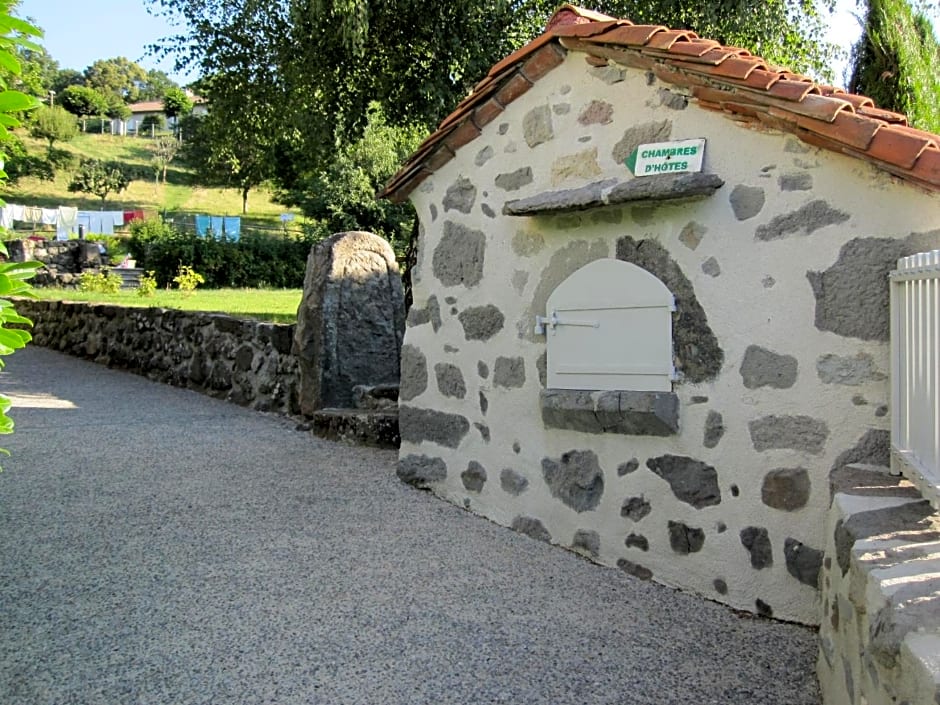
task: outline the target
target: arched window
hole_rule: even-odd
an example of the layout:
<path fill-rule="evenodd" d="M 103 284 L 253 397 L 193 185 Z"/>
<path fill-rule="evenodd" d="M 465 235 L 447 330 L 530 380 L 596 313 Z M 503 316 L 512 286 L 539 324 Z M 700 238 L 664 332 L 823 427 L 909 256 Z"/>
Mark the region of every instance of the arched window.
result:
<path fill-rule="evenodd" d="M 548 299 L 546 315 L 537 319 L 537 328 L 547 336 L 547 387 L 556 389 L 591 390 L 671 391 L 675 375 L 672 347 L 672 313 L 675 309 L 674 296 L 656 276 L 633 264 L 615 259 L 601 259 L 588 264 L 573 273 L 558 286 Z"/>

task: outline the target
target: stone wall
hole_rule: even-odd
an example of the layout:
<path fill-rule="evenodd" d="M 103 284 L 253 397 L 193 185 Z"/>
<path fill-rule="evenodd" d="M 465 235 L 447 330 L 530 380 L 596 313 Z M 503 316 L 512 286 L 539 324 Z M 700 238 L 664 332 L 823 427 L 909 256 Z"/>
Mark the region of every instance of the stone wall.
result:
<path fill-rule="evenodd" d="M 820 627 L 820 649 L 817 668 L 823 702 L 827 705 L 897 705 L 934 705 L 940 702 L 940 517 L 909 483 L 857 466 L 844 469 L 838 473 L 833 502 L 826 525 L 826 554 L 821 575 L 823 617 Z"/>
<path fill-rule="evenodd" d="M 887 465 L 889 416 L 888 273 L 900 255 L 940 246 L 940 200 L 862 162 L 804 144 L 792 135 L 745 129 L 659 82 L 652 73 L 615 66 L 595 67 L 572 54 L 489 123 L 411 194 L 422 226 L 402 359 L 400 476 L 474 512 L 637 576 L 686 589 L 747 611 L 807 623 L 820 622 L 819 572 L 826 543 L 830 472 L 848 462 Z M 547 336 L 535 334 L 535 315 L 545 316 L 548 296 L 579 268 L 601 258 L 621 259 L 655 274 L 674 296 L 672 397 L 562 393 L 546 388 Z M 641 143 L 705 137 L 705 173 L 719 177 L 693 189 L 668 178 L 636 188 L 622 160 Z"/>
<path fill-rule="evenodd" d="M 187 388 L 258 410 L 298 415 L 298 364 L 291 351 L 294 326 L 238 319 L 225 315 L 153 308 L 134 308 L 109 305 L 20 299 L 16 309 L 34 321 L 33 335 L 35 344 L 143 375 L 152 380 Z"/>
<path fill-rule="evenodd" d="M 37 271 L 32 283 L 37 286 L 59 286 L 68 288 L 77 287 L 81 271 L 88 269 L 98 269 L 103 264 L 97 243 L 81 240 L 67 240 L 63 241 L 49 240 L 43 241 L 28 239 L 11 241 L 7 245 L 10 258 L 14 261 L 40 261 L 46 266 Z"/>

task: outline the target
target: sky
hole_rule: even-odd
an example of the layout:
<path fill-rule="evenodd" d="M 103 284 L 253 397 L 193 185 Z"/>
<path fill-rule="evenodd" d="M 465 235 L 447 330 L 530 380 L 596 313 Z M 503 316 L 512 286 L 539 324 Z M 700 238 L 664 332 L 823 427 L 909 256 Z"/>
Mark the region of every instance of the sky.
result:
<path fill-rule="evenodd" d="M 174 72 L 171 60 L 157 61 L 154 57 L 146 56 L 146 46 L 164 37 L 173 35 L 177 31 L 165 19 L 149 15 L 143 0 L 21 0 L 19 10 L 20 16 L 31 17 L 45 31 L 44 46 L 61 67 L 82 71 L 97 60 L 123 56 L 139 63 L 146 69 L 161 69 L 182 86 L 195 79 L 195 75 L 181 75 Z M 856 0 L 837 0 L 837 10 L 830 25 L 829 39 L 847 50 L 858 37 L 861 28 L 851 13 L 856 9 Z M 836 84 L 842 86 L 845 64 L 835 66 Z"/>
<path fill-rule="evenodd" d="M 147 70 L 156 69 L 164 71 L 178 84 L 184 85 L 198 77 L 174 72 L 172 60 L 159 61 L 154 57 L 146 55 L 146 46 L 162 38 L 179 32 L 164 19 L 149 14 L 143 0 L 21 0 L 17 15 L 30 18 L 46 33 L 40 42 L 60 67 L 82 71 L 97 60 L 123 56 L 138 63 Z"/>

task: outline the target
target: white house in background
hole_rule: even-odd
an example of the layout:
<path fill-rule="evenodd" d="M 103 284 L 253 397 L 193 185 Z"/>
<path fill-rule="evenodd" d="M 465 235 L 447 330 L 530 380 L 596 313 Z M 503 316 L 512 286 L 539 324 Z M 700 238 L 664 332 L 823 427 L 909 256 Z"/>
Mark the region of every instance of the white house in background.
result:
<path fill-rule="evenodd" d="M 141 125 L 147 117 L 160 115 L 164 115 L 163 100 L 154 100 L 152 101 L 144 101 L 128 105 L 132 115 L 126 120 L 114 119 L 112 123 L 112 134 L 136 135 Z M 193 103 L 192 115 L 205 115 L 208 111 L 208 101 L 204 98 L 187 91 L 187 94 Z M 176 123 L 176 118 L 167 118 L 167 127 L 174 127 Z"/>

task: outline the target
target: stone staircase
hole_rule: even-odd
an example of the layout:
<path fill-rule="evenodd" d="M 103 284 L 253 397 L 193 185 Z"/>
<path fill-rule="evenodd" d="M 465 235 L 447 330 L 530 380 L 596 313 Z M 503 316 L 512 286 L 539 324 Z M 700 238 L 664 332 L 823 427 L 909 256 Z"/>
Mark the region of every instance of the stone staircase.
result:
<path fill-rule="evenodd" d="M 314 413 L 311 426 L 313 433 L 320 437 L 360 445 L 391 449 L 397 449 L 400 444 L 398 420 L 398 385 L 358 385 L 353 387 L 353 398 L 354 408 L 349 409 L 331 408 L 322 409 Z"/>

